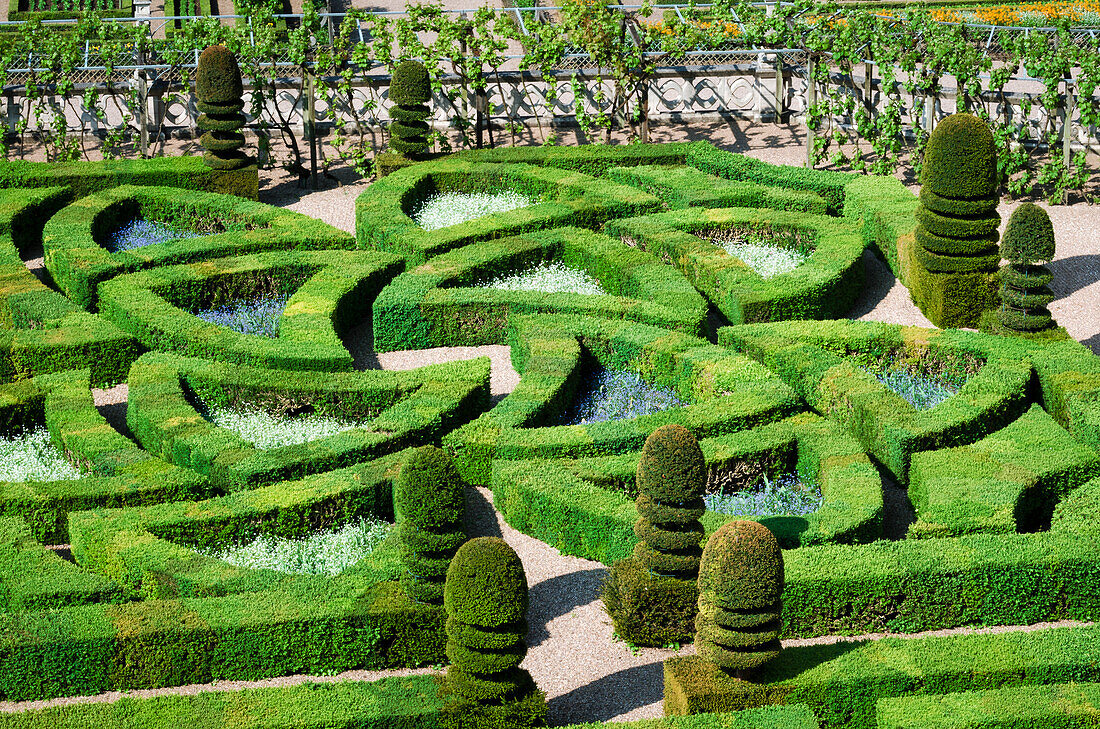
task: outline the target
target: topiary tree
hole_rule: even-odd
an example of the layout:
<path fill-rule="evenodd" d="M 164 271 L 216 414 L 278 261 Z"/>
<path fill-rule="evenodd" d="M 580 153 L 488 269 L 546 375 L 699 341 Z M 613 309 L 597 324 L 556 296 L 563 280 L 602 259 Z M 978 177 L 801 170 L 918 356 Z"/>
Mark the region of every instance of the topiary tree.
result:
<path fill-rule="evenodd" d="M 696 438 L 683 425 L 671 424 L 657 428 L 645 441 L 636 471 L 637 498 L 636 507 L 640 516 L 634 527 L 635 535 L 640 539 L 633 552 L 634 557 L 653 574 L 693 579 L 698 573 L 704 529 L 699 519 L 705 511 L 703 496 L 706 479 L 706 466 L 704 457 Z"/>
<path fill-rule="evenodd" d="M 1055 241 L 1053 227 L 1048 214 L 1040 207 L 1026 201 L 1013 212 L 1007 224 L 1001 247 L 1002 256 L 1010 263 L 1001 270 L 999 322 L 1006 329 L 1025 332 L 1041 331 L 1055 326 L 1047 305 L 1055 298 L 1048 285 L 1054 276 L 1043 264 L 1051 260 L 1055 253 Z"/>
<path fill-rule="evenodd" d="M 690 431 L 679 425 L 666 425 L 655 430 L 647 439 L 641 452 L 636 472 L 638 518 L 633 529 L 639 540 L 631 558 L 615 562 L 604 584 L 601 597 L 618 636 L 634 645 L 661 646 L 689 640 L 692 635 L 698 595 L 696 582 L 704 530 L 698 518 L 706 511 L 702 496 L 706 479 L 706 464 L 698 443 Z"/>
<path fill-rule="evenodd" d="M 478 536 L 459 548 L 447 572 L 444 599 L 447 638 L 446 653 L 450 661 L 445 683 L 448 700 L 441 715 L 446 726 L 472 729 L 540 726 L 545 725 L 546 707 L 544 694 L 537 689 L 529 673 L 518 666 L 526 655 L 528 588 L 525 572 L 517 554 L 503 539 Z"/>
<path fill-rule="evenodd" d="M 437 604 L 443 601 L 445 578 L 453 557 L 466 538 L 463 527 L 465 507 L 465 486 L 450 455 L 436 446 L 425 446 L 415 450 L 403 465 L 394 489 L 394 502 L 398 525 L 401 559 L 404 569 L 401 575 L 401 582 L 408 596 L 415 602 Z"/>
<path fill-rule="evenodd" d="M 416 158 L 426 153 L 430 146 L 428 137 L 429 127 L 426 120 L 431 116 L 431 111 L 427 104 L 431 99 L 431 90 L 428 71 L 422 63 L 412 60 L 404 60 L 399 62 L 393 71 L 389 96 L 394 105 L 391 109 L 390 114 L 392 121 L 390 126 L 391 136 L 390 147 L 397 152 L 411 158 Z"/>
<path fill-rule="evenodd" d="M 734 676 L 741 678 L 779 654 L 780 649 L 781 613 L 781 596 L 784 578 L 782 553 L 775 537 L 770 530 L 757 522 L 731 521 L 723 525 L 709 538 L 704 549 L 699 574 L 699 596 L 695 643 L 697 654 Z"/>
<path fill-rule="evenodd" d="M 992 281 L 1000 262 L 997 245 L 1000 217 L 996 211 L 998 180 L 996 148 L 992 134 L 985 122 L 970 114 L 961 113 L 948 116 L 932 131 L 926 148 L 921 175 L 922 185 L 916 215 L 914 258 L 928 272 L 944 280 L 926 280 L 926 275 L 916 276 L 911 284 L 915 299 L 938 326 L 975 326 L 983 309 L 992 308 Z M 951 286 L 950 279 L 968 275 L 976 279 L 962 286 Z M 934 291 L 956 300 L 934 302 Z"/>
<path fill-rule="evenodd" d="M 242 79 L 240 69 L 234 54 L 222 45 L 214 45 L 206 48 L 200 55 L 195 75 L 197 106 L 201 113 L 197 121 L 199 128 L 206 130 L 200 140 L 205 149 L 204 160 L 209 167 L 219 170 L 235 170 L 248 166 L 252 162 L 242 150 L 245 141 L 241 130 L 245 122 Z"/>

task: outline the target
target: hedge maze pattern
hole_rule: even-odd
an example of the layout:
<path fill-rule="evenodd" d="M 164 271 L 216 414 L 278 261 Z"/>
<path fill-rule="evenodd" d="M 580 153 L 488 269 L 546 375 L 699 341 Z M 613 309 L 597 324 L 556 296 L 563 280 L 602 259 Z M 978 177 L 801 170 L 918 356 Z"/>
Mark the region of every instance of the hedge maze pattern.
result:
<path fill-rule="evenodd" d="M 894 180 L 778 167 L 696 143 L 653 146 L 511 149 L 463 153 L 402 168 L 369 187 L 356 203 L 356 237 L 295 213 L 209 191 L 209 172 L 191 160 L 51 166 L 10 163 L 0 171 L 0 436 L 39 426 L 83 475 L 72 481 L 0 483 L 0 700 L 23 701 L 227 680 L 453 663 L 487 687 L 522 657 L 523 612 L 495 615 L 456 582 L 445 607 L 443 573 L 464 538 L 455 484 L 486 486 L 510 525 L 563 551 L 610 565 L 631 557 L 638 543 L 635 476 L 645 439 L 662 425 L 695 437 L 709 478 L 721 481 L 749 465 L 773 474 L 793 471 L 821 486 L 822 504 L 812 515 L 757 518 L 782 550 L 783 592 L 757 604 L 710 589 L 705 640 L 736 646 L 745 607 L 767 616 L 769 652 L 779 638 L 1095 619 L 1100 611 L 1100 360 L 1074 341 L 1033 339 L 842 320 L 862 286 L 861 252 L 870 246 L 909 287 L 951 288 L 911 268 L 944 191 L 932 185 L 920 201 Z M 665 702 L 668 727 L 760 729 L 1083 726 L 1100 702 L 1100 628 L 1088 627 L 797 647 L 770 654 L 745 683 L 696 658 L 665 662 Z M 458 720 L 436 678 L 415 676 L 367 684 L 257 689 L 0 714 L 0 727 L 249 726 L 305 727 L 335 716 L 343 725 L 427 727 Z M 395 520 L 400 526 L 364 560 L 333 578 L 242 568 L 203 554 L 260 536 L 300 537 L 366 516 Z M 340 336 L 370 316 L 377 350 L 506 343 L 521 378 L 513 393 L 491 405 L 487 358 L 397 371 L 356 371 Z M 562 425 L 562 417 L 592 367 L 631 371 L 675 393 L 685 405 L 623 420 Z M 282 413 L 305 410 L 355 420 L 357 427 L 316 441 L 264 450 L 209 420 L 204 407 L 251 404 Z M 886 359 L 961 363 L 971 376 L 955 395 L 928 410 L 915 409 L 861 365 Z M 705 238 L 708 232 L 793 230 L 814 248 L 802 267 L 766 280 Z M 261 278 L 293 289 L 275 339 L 233 332 L 194 316 L 215 298 L 247 297 Z M 408 215 L 435 191 L 521 191 L 537 204 L 427 233 Z M 598 279 L 608 295 L 491 291 L 478 283 L 544 261 L 561 261 Z M 199 236 L 111 253 L 111 231 L 134 217 L 191 224 Z M 130 387 L 126 435 L 115 430 L 95 407 L 91 388 L 122 382 Z M 884 479 L 907 488 L 915 513 L 904 534 L 884 535 Z M 541 693 L 524 682 L 513 716 L 541 717 Z M 47 284 L 27 270 L 19 254 L 42 242 Z M 698 544 L 735 518 L 706 511 Z M 48 546 L 71 544 L 71 562 Z M 421 585 L 409 565 L 435 577 Z M 722 535 L 760 532 L 730 525 Z"/>

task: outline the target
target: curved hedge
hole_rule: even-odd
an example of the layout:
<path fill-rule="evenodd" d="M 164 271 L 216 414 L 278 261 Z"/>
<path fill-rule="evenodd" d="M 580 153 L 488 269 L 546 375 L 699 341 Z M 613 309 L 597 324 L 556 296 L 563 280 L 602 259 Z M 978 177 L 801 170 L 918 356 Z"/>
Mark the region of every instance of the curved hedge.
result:
<path fill-rule="evenodd" d="M 0 190 L 0 381 L 90 366 L 94 385 L 111 384 L 123 380 L 130 364 L 138 355 L 137 343 L 132 337 L 103 319 L 89 314 L 40 281 L 23 263 L 21 252 L 40 243 L 44 222 L 72 198 L 68 187 Z"/>
<path fill-rule="evenodd" d="M 637 165 L 639 166 L 613 168 L 607 171 L 607 177 L 616 182 L 640 188 L 662 199 L 672 209 L 695 207 L 713 208 L 742 207 L 798 211 L 822 215 L 828 213 L 828 206 L 824 198 L 813 192 L 764 185 L 747 181 L 733 181 L 717 177 L 690 166 L 676 166 Z"/>
<path fill-rule="evenodd" d="M 612 238 L 577 228 L 563 228 L 468 245 L 435 257 L 395 278 L 379 295 L 373 307 L 375 349 L 379 351 L 504 343 L 507 318 L 513 314 L 556 313 L 596 316 L 635 321 L 700 335 L 707 315 L 706 301 L 688 282 L 651 255 L 624 247 Z M 492 289 L 478 286 L 478 282 L 543 261 L 559 261 L 572 268 L 584 270 L 600 282 L 609 295 L 589 295 Z"/>
<path fill-rule="evenodd" d="M 453 453 L 464 477 L 472 484 L 488 485 L 494 461 L 602 455 L 638 450 L 655 427 L 668 423 L 680 423 L 700 439 L 770 422 L 802 410 L 802 404 L 792 390 L 755 362 L 698 338 L 646 325 L 584 317 L 542 315 L 535 317 L 514 317 L 508 324 L 514 364 L 522 377 L 515 389 L 489 412 L 445 437 L 442 443 Z M 575 425 L 546 426 L 567 407 L 581 372 L 581 348 L 606 367 L 636 371 L 649 382 L 672 388 L 688 405 L 630 419 Z"/>
<path fill-rule="evenodd" d="M 100 314 L 134 336 L 146 348 L 270 368 L 332 371 L 351 370 L 354 360 L 340 339 L 340 333 L 365 318 L 378 291 L 403 268 L 403 261 L 393 255 L 376 252 L 324 251 L 292 251 L 265 253 L 157 268 L 119 276 L 100 285 Z M 189 312 L 208 306 L 214 298 L 231 301 L 266 285 L 287 289 L 304 280 L 288 301 L 279 324 L 279 337 L 271 338 L 255 334 L 246 334 L 206 321 Z"/>
<path fill-rule="evenodd" d="M 657 198 L 638 189 L 594 178 L 581 173 L 527 165 L 474 163 L 459 156 L 415 165 L 396 171 L 368 187 L 356 200 L 356 239 L 359 246 L 395 252 L 407 258 L 411 264 L 419 264 L 431 257 L 468 243 L 542 229 L 569 226 L 593 228 L 612 218 L 655 211 L 662 206 Z M 425 231 L 410 216 L 420 202 L 437 192 L 496 192 L 511 189 L 539 200 L 531 206 L 472 220 L 435 231 Z"/>
<path fill-rule="evenodd" d="M 90 388 L 89 370 L 41 375 L 29 381 L 0 386 L 0 416 L 5 434 L 26 426 L 43 424 L 48 428 L 54 445 L 87 474 L 77 480 L 24 482 L 0 482 L 0 514 L 17 516 L 25 521 L 35 538 L 54 543 L 65 543 L 68 538 L 68 516 L 70 512 L 99 507 L 118 507 L 167 501 L 183 501 L 207 495 L 211 489 L 205 478 L 191 471 L 179 468 L 148 453 L 110 426 L 96 408 Z"/>
<path fill-rule="evenodd" d="M 883 499 L 880 475 L 857 442 L 828 421 L 812 414 L 801 414 L 770 424 L 700 440 L 709 470 L 719 473 L 735 470 L 740 463 L 789 463 L 802 477 L 820 484 L 824 502 L 814 513 L 803 517 L 777 516 L 755 518 L 774 532 L 783 548 L 826 543 L 867 543 L 882 537 Z M 610 564 L 631 555 L 638 538 L 633 528 L 638 515 L 631 494 L 639 453 L 635 451 L 619 455 L 535 461 L 503 460 L 494 462 L 492 486 L 496 507 L 513 527 L 553 546 L 562 552 Z M 741 518 L 707 511 L 701 519 L 708 535 L 730 520 Z"/>
<path fill-rule="evenodd" d="M 175 264 L 262 251 L 297 249 L 350 248 L 355 244 L 349 235 L 318 220 L 280 208 L 235 197 L 166 187 L 121 185 L 77 200 L 50 218 L 43 232 L 45 265 L 61 291 L 76 303 L 86 308 L 94 307 L 98 299 L 97 288 L 100 283 L 118 274 L 166 264 Z M 121 224 L 139 215 L 147 219 L 209 219 L 228 229 L 223 232 L 111 253 L 105 246 L 112 232 Z"/>
<path fill-rule="evenodd" d="M 790 322 L 725 328 L 719 331 L 719 341 L 757 359 L 787 381 L 815 410 L 843 424 L 901 483 L 907 483 L 910 458 L 914 452 L 970 443 L 1020 418 L 1032 402 L 1031 382 L 1034 370 L 1031 360 L 1000 347 L 1001 338 L 977 333 L 923 329 L 875 322 L 842 321 Z M 873 358 L 897 351 L 969 356 L 984 359 L 984 366 L 954 395 L 930 410 L 919 411 L 840 353 L 854 353 Z"/>
<path fill-rule="evenodd" d="M 489 369 L 487 358 L 427 366 L 403 372 L 375 371 L 343 373 L 282 372 L 183 357 L 166 353 L 148 353 L 137 361 L 131 371 L 127 421 L 138 442 L 150 452 L 206 475 L 213 483 L 230 490 L 253 488 L 259 484 L 344 466 L 413 445 L 434 441 L 487 406 Z M 317 413 L 357 420 L 371 418 L 362 427 L 299 445 L 260 450 L 239 436 L 204 419 L 188 396 L 192 391 L 209 403 L 222 406 L 255 406 L 266 402 L 311 404 Z"/>
<path fill-rule="evenodd" d="M 690 209 L 613 221 L 603 227 L 607 234 L 616 236 L 672 263 L 734 324 L 788 319 L 827 319 L 846 315 L 861 291 L 864 273 L 862 259 L 864 243 L 856 227 L 847 221 L 803 213 L 746 208 Z M 693 234 L 701 230 L 713 231 L 742 227 L 754 230 L 790 229 L 811 234 L 815 239 L 815 249 L 808 259 L 792 271 L 766 279 L 718 246 Z"/>

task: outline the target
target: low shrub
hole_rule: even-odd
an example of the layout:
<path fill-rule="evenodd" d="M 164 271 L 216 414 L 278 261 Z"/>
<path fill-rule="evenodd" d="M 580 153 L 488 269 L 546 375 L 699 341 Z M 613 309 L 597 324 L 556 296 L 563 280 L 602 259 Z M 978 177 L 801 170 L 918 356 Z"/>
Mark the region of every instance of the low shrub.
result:
<path fill-rule="evenodd" d="M 857 227 L 849 221 L 796 212 L 738 208 L 720 209 L 691 208 L 659 214 L 611 221 L 604 226 L 604 232 L 670 262 L 710 300 L 728 320 L 736 324 L 787 319 L 825 319 L 845 316 L 858 296 L 863 283 L 863 244 Z M 780 235 L 783 242 L 813 253 L 793 270 L 768 278 L 764 275 L 776 270 L 757 272 L 722 247 L 735 233 L 740 233 L 738 240 L 743 243 L 747 236 L 759 241 Z"/>
<path fill-rule="evenodd" d="M 898 729 L 1060 729 L 1094 726 L 1100 706 L 1100 683 L 1072 683 L 1017 687 L 926 696 L 908 696 L 878 700 L 876 707 L 876 719 L 878 728 L 890 727 Z"/>

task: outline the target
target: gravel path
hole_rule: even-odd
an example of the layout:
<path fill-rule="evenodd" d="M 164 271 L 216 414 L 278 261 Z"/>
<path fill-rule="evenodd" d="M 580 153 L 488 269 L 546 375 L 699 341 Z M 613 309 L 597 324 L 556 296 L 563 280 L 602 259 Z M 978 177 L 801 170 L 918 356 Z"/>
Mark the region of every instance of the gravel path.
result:
<path fill-rule="evenodd" d="M 661 716 L 662 662 L 676 651 L 647 649 L 632 651 L 612 638 L 612 628 L 597 596 L 607 568 L 597 562 L 561 555 L 556 549 L 509 528 L 491 505 L 491 496 L 485 488 L 468 491 L 468 525 L 471 535 L 503 536 L 521 556 L 531 589 L 529 652 L 524 664 L 548 696 L 551 725 L 600 720 L 627 720 Z M 1100 208 L 1082 205 L 1049 208 L 1058 240 L 1054 288 L 1059 297 L 1051 307 L 1058 320 L 1077 339 L 1100 353 L 1100 318 L 1094 315 L 1100 306 Z M 797 128 L 758 124 L 742 128 L 733 123 L 654 129 L 655 142 L 705 137 L 722 146 L 776 163 L 800 164 L 804 156 Z M 501 398 L 519 382 L 506 347 L 469 347 L 375 354 L 371 349 L 369 321 L 344 338 L 360 368 L 406 369 L 429 363 L 487 355 L 492 359 L 492 391 L 495 400 Z M 869 252 L 863 256 L 869 281 L 849 317 L 927 327 L 931 326 L 884 264 Z M 347 231 L 354 231 L 354 200 L 366 185 L 362 181 L 313 192 L 302 191 L 285 182 L 264 186 L 263 200 L 320 218 Z M 356 672 L 330 677 L 286 677 L 260 682 L 233 682 L 126 693 L 135 696 L 293 684 L 304 681 L 369 680 L 385 675 L 404 675 L 414 671 Z M 113 424 L 124 422 L 125 385 L 109 391 L 96 391 L 96 403 Z M 22 710 L 50 704 L 116 700 L 122 693 L 44 702 L 0 703 L 0 711 Z M 899 505 L 891 510 L 898 517 L 886 527 L 896 535 L 905 533 L 904 490 L 894 487 L 887 495 Z M 1053 627 L 1048 625 L 938 631 L 937 635 L 967 632 L 998 632 Z M 882 635 L 850 637 L 836 636 L 784 643 L 789 646 L 807 643 L 878 639 Z M 1018 203 L 1004 203 L 999 208 L 1004 220 Z M 678 653 L 693 652 L 688 645 Z"/>

